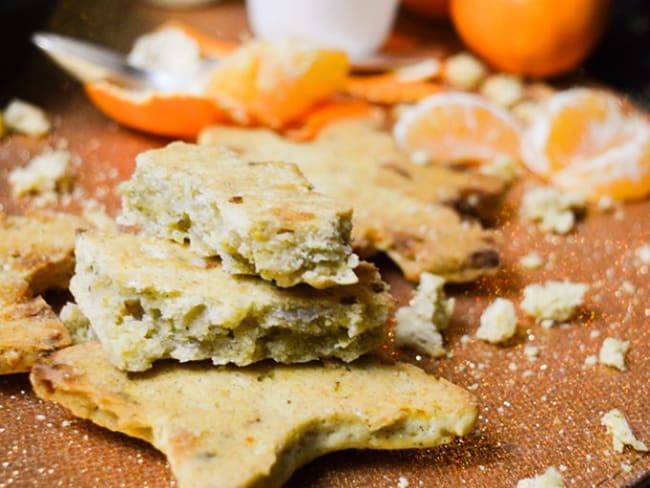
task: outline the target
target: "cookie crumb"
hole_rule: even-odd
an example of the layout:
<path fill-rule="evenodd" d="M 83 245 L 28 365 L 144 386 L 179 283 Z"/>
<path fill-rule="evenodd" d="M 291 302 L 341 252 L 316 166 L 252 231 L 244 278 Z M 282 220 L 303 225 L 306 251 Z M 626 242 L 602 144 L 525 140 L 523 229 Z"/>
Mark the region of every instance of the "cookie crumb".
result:
<path fill-rule="evenodd" d="M 553 325 L 553 323 L 570 319 L 574 314 L 579 306 L 583 303 L 584 295 L 589 288 L 588 284 L 556 281 L 548 281 L 542 285 L 538 284 L 528 285 L 524 290 L 524 297 L 521 303 L 522 310 L 537 321 L 547 325 L 549 320 Z"/>
<path fill-rule="evenodd" d="M 519 263 L 522 267 L 529 269 L 536 269 L 542 266 L 543 261 L 540 255 L 535 251 L 534 251 L 520 258 Z"/>
<path fill-rule="evenodd" d="M 645 244 L 635 250 L 635 253 L 638 258 L 641 262 L 641 263 L 645 265 L 649 265 L 650 263 L 650 244 Z"/>
<path fill-rule="evenodd" d="M 620 370 L 621 371 L 626 371 L 625 356 L 629 348 L 629 341 L 623 341 L 609 337 L 604 339 L 603 343 L 599 352 L 599 359 L 600 363 Z"/>
<path fill-rule="evenodd" d="M 536 187 L 527 191 L 523 198 L 520 211 L 520 216 L 524 221 L 537 222 L 541 230 L 545 232 L 552 232 L 558 234 L 566 234 L 573 229 L 575 222 L 575 212 L 585 209 L 586 200 L 583 194 L 572 192 L 564 192 L 552 187 Z"/>
<path fill-rule="evenodd" d="M 636 438 L 633 433 L 623 413 L 618 409 L 612 409 L 601 417 L 601 424 L 605 426 L 608 433 L 612 435 L 613 448 L 617 453 L 622 453 L 626 444 L 635 450 L 641 452 L 647 452 L 648 448 L 646 444 Z"/>
<path fill-rule="evenodd" d="M 462 52 L 446 58 L 443 69 L 443 75 L 446 82 L 456 88 L 467 90 L 475 89 L 481 82 L 487 74 L 487 69 L 484 63 L 468 52 Z"/>
<path fill-rule="evenodd" d="M 27 166 L 13 169 L 8 177 L 14 197 L 32 196 L 39 197 L 44 197 L 56 201 L 58 193 L 67 193 L 72 189 L 73 175 L 71 169 L 72 154 L 65 150 L 44 151 L 31 159 Z"/>
<path fill-rule="evenodd" d="M 428 273 L 421 273 L 420 282 L 409 304 L 398 309 L 395 314 L 395 343 L 398 347 L 403 346 L 412 347 L 418 351 L 428 354 L 433 357 L 442 357 L 446 352 L 440 331 L 446 328 L 454 308 L 455 302 L 454 298 L 446 298 L 444 292 L 444 278 Z"/>
<path fill-rule="evenodd" d="M 529 478 L 520 479 L 517 483 L 517 488 L 564 488 L 564 482 L 562 477 L 559 472 L 555 467 L 551 466 L 542 474 Z"/>
<path fill-rule="evenodd" d="M 490 101 L 506 108 L 512 107 L 522 99 L 524 94 L 522 82 L 520 78 L 508 74 L 500 73 L 489 76 L 483 83 L 480 89 L 480 93 Z"/>
<path fill-rule="evenodd" d="M 477 338 L 494 344 L 506 341 L 512 337 L 516 331 L 516 323 L 517 323 L 514 305 L 510 300 L 502 298 L 498 298 L 485 309 L 480 318 L 480 326 L 476 333 Z"/>
<path fill-rule="evenodd" d="M 42 109 L 32 104 L 19 99 L 15 98 L 6 107 L 4 113 L 4 120 L 7 128 L 22 134 L 37 136 L 42 136 L 48 134 L 51 130 L 51 125 Z"/>

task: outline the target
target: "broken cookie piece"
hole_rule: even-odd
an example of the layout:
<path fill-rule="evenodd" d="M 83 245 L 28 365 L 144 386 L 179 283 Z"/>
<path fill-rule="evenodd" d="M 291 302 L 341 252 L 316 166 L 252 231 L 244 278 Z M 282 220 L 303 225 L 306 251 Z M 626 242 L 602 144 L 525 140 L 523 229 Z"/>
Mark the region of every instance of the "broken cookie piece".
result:
<path fill-rule="evenodd" d="M 242 129 L 218 126 L 204 130 L 199 138 L 199 143 L 224 145 L 234 150 L 244 159 L 250 161 L 278 160 L 295 162 L 318 191 L 351 205 L 354 209 L 352 237 L 354 249 L 365 256 L 384 251 L 400 266 L 408 280 L 418 281 L 421 272 L 429 272 L 442 276 L 448 281 L 465 282 L 495 270 L 499 263 L 495 234 L 485 230 L 478 224 L 462 220 L 456 212 L 441 202 L 464 208 L 470 203 L 482 208 L 489 208 L 488 202 L 498 197 L 506 188 L 505 182 L 490 176 L 458 173 L 445 168 L 414 166 L 399 149 L 389 133 L 382 131 L 370 120 L 357 119 L 332 124 L 323 129 L 312 143 L 300 143 L 283 138 L 270 131 L 261 129 Z"/>
<path fill-rule="evenodd" d="M 147 151 L 137 156 L 137 167 L 131 179 L 122 185 L 123 207 L 119 223 L 139 226 L 145 233 L 181 242 L 188 241 L 195 252 L 207 257 L 219 255 L 223 261 L 223 269 L 231 273 L 257 275 L 282 287 L 289 287 L 303 282 L 318 288 L 356 283 L 357 278 L 353 270 L 359 260 L 352 252 L 350 233 L 352 210 L 350 206 L 313 191 L 311 185 L 294 164 L 278 162 L 249 162 L 239 158 L 229 150 L 214 146 L 199 146 L 177 142 L 162 149 Z"/>
<path fill-rule="evenodd" d="M 50 352 L 70 344 L 70 340 L 67 330 L 50 307 L 40 296 L 33 297 L 28 284 L 21 279 L 0 271 L 0 375 L 19 373 L 29 371 L 34 361 L 46 353 Z"/>
<path fill-rule="evenodd" d="M 344 364 L 336 362 L 286 366 L 263 363 L 245 368 L 215 367 L 204 363 L 187 365 L 161 364 L 145 375 L 130 375 L 116 369 L 105 359 L 99 344 L 91 342 L 67 348 L 37 363 L 32 371 L 31 380 L 38 397 L 60 403 L 74 414 L 103 426 L 147 441 L 165 453 L 180 488 L 202 488 L 215 487 L 242 488 L 255 486 L 280 487 L 298 467 L 325 453 L 345 449 L 403 449 L 433 447 L 469 433 L 477 419 L 477 404 L 468 392 L 442 379 L 436 379 L 415 366 L 400 363 L 392 365 L 366 361 Z"/>
<path fill-rule="evenodd" d="M 112 363 L 122 369 L 133 371 L 147 370 L 156 359 L 173 358 L 183 361 L 212 359 L 213 363 L 245 365 L 267 358 L 286 363 L 310 361 L 322 357 L 334 357 L 349 361 L 377 348 L 384 340 L 385 326 L 394 302 L 375 267 L 363 262 L 356 270 L 360 283 L 318 290 L 305 285 L 289 288 L 279 288 L 257 277 L 233 275 L 224 271 L 219 261 L 202 259 L 186 247 L 166 240 L 150 239 L 129 234 L 102 234 L 88 232 L 78 235 L 76 249 L 76 273 L 71 281 L 70 288 L 82 312 L 89 320 L 94 332 L 102 343 Z"/>
<path fill-rule="evenodd" d="M 75 234 L 78 229 L 88 228 L 88 224 L 84 220 L 70 214 L 50 212 L 42 212 L 21 216 L 5 216 L 0 214 L 0 269 L 12 276 L 26 281 L 35 296 L 49 289 L 66 289 L 74 269 L 74 254 Z"/>

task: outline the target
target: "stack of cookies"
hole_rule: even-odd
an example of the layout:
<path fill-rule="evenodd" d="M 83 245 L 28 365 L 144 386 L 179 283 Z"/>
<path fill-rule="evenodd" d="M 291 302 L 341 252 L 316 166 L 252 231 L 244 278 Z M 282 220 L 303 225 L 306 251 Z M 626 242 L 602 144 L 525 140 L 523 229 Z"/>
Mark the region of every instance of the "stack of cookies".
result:
<path fill-rule="evenodd" d="M 352 209 L 314 191 L 294 164 L 278 162 L 244 162 L 229 150 L 215 146 L 203 147 L 179 142 L 139 155 L 134 176 L 123 185 L 123 224 L 139 227 L 144 235 L 84 233 L 78 237 L 76 248 L 76 273 L 69 287 L 114 366 L 127 371 L 145 371 L 157 359 L 172 358 L 182 361 L 210 359 L 217 365 L 233 363 L 241 367 L 267 358 L 284 363 L 305 362 L 330 356 L 349 362 L 378 347 L 385 340 L 385 326 L 391 311 L 392 299 L 377 270 L 371 264 L 359 262 L 350 245 Z"/>
<path fill-rule="evenodd" d="M 351 208 L 314 191 L 294 164 L 275 162 L 248 162 L 225 148 L 177 143 L 139 155 L 134 176 L 124 184 L 121 222 L 141 232 L 103 234 L 91 230 L 78 234 L 76 246 L 76 271 L 69 286 L 98 339 L 62 350 L 34 364 L 30 378 L 37 394 L 103 426 L 144 439 L 165 453 L 180 487 L 279 487 L 301 465 L 329 451 L 352 448 L 401 449 L 437 446 L 469 432 L 477 419 L 477 404 L 468 392 L 444 380 L 437 380 L 413 365 L 383 363 L 366 354 L 383 345 L 394 301 L 374 265 L 359 261 L 350 248 Z"/>

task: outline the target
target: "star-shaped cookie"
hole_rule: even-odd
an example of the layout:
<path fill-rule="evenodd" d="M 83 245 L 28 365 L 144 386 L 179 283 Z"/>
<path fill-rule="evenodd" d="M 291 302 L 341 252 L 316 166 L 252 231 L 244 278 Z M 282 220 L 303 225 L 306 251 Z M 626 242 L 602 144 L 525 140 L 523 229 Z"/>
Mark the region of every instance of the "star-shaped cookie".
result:
<path fill-rule="evenodd" d="M 204 363 L 181 364 L 175 363 L 159 364 L 148 373 L 130 374 L 119 371 L 107 362 L 98 343 L 90 342 L 60 350 L 36 363 L 30 376 L 38 397 L 60 403 L 77 415 L 109 428 L 148 441 L 165 453 L 181 488 L 281 486 L 299 466 L 325 453 L 348 448 L 397 449 L 433 447 L 470 432 L 477 418 L 477 408 L 474 398 L 466 391 L 442 379 L 435 379 L 417 367 L 406 364 L 384 364 L 370 360 L 346 364 L 336 362 L 284 366 L 267 362 L 244 368 L 217 367 Z"/>
<path fill-rule="evenodd" d="M 441 275 L 449 281 L 469 281 L 496 268 L 499 261 L 494 234 L 475 222 L 463 220 L 448 204 L 462 205 L 470 194 L 480 207 L 498 196 L 505 188 L 505 183 L 498 178 L 470 173 L 463 173 L 440 167 L 414 165 L 400 152 L 390 134 L 381 130 L 371 119 L 354 119 L 333 124 L 322 130 L 316 140 L 306 143 L 291 141 L 265 129 L 248 129 L 218 126 L 205 129 L 199 137 L 199 143 L 224 145 L 238 152 L 244 159 L 258 161 L 278 160 L 296 163 L 316 190 L 353 205 L 353 246 L 363 257 L 384 251 L 399 265 L 408 279 L 417 281 L 421 272 L 425 271 Z"/>
<path fill-rule="evenodd" d="M 0 215 L 0 374 L 11 374 L 29 371 L 32 364 L 39 356 L 70 344 L 68 331 L 51 308 L 39 294 L 50 289 L 66 289 L 74 270 L 74 255 L 75 233 L 78 228 L 88 227 L 87 223 L 78 217 L 68 214 L 52 212 L 42 212 L 23 216 L 10 216 Z"/>

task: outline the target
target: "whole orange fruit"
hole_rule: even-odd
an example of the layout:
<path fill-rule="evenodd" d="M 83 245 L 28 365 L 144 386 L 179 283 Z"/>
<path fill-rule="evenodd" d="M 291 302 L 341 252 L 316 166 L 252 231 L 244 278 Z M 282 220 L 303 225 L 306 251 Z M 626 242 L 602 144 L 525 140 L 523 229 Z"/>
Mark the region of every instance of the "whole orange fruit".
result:
<path fill-rule="evenodd" d="M 432 18 L 441 19 L 445 19 L 449 17 L 449 0 L 402 0 L 402 4 L 408 9 L 412 11 L 426 16 Z"/>
<path fill-rule="evenodd" d="M 451 0 L 451 16 L 458 33 L 467 46 L 496 68 L 504 71 L 537 77 L 544 77 L 562 74 L 576 68 L 594 47 L 603 31 L 608 9 L 609 0 Z"/>

